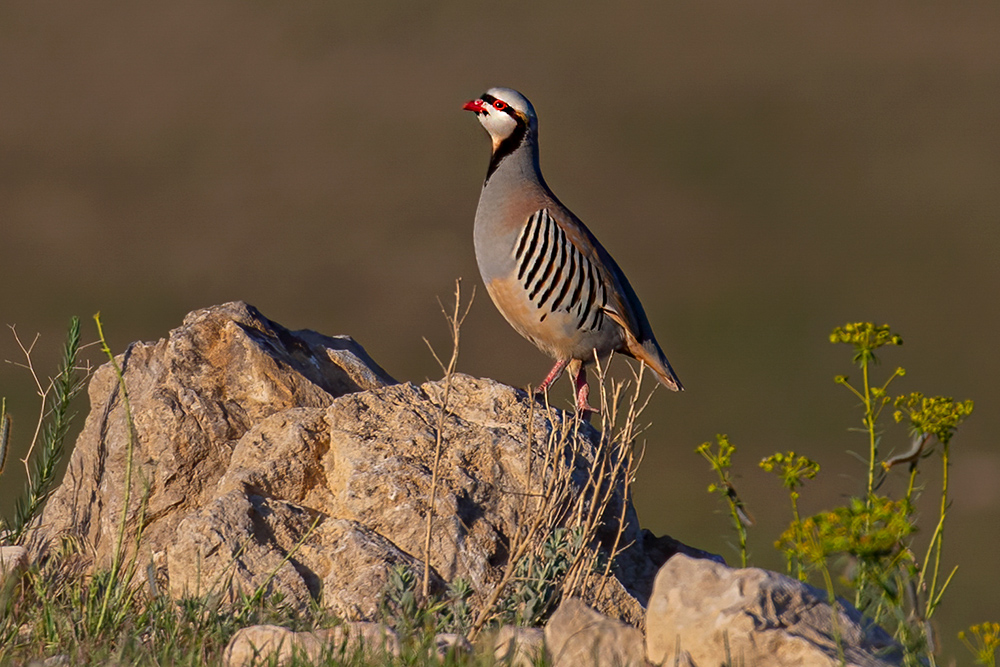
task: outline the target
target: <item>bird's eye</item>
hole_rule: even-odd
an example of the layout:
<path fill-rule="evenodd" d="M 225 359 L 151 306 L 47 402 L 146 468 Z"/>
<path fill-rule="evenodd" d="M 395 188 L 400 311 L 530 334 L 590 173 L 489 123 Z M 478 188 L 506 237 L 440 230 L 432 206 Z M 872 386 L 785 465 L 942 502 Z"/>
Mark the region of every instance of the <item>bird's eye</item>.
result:
<path fill-rule="evenodd" d="M 503 100 L 497 100 L 492 103 L 494 108 L 499 111 L 503 111 L 508 105 Z"/>

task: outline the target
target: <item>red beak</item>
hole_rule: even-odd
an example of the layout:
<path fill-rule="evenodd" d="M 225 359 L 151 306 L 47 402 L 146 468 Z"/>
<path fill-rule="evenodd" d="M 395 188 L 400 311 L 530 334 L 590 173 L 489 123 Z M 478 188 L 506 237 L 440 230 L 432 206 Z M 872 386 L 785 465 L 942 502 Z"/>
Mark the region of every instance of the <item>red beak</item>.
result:
<path fill-rule="evenodd" d="M 472 111 L 478 113 L 482 113 L 484 110 L 484 103 L 482 99 L 476 99 L 467 102 L 462 106 L 463 110 Z"/>

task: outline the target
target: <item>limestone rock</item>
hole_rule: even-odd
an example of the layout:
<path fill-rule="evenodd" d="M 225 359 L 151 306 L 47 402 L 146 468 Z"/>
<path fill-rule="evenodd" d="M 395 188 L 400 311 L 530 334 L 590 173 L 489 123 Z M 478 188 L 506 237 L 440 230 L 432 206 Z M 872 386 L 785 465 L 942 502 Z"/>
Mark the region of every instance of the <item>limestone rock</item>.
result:
<path fill-rule="evenodd" d="M 422 576 L 425 529 L 444 383 L 397 384 L 351 339 L 283 329 L 246 304 L 232 303 L 191 313 L 167 338 L 154 343 L 135 343 L 120 357 L 135 427 L 132 443 L 133 476 L 126 529 L 130 549 L 142 518 L 139 559 L 155 566 L 159 585 L 177 596 L 263 590 L 301 608 L 313 598 L 347 620 L 372 620 L 391 567 L 400 566 Z M 441 434 L 443 446 L 430 551 L 431 583 L 435 591 L 460 576 L 476 591 L 471 604 L 481 603 L 499 580 L 514 530 L 522 523 L 523 499 L 537 489 L 549 435 L 562 429 L 570 434 L 573 493 L 585 492 L 598 433 L 585 424 L 577 430 L 574 415 L 555 410 L 550 415 L 521 390 L 459 374 L 453 377 Z M 108 568 L 122 511 L 130 439 L 118 383 L 108 363 L 94 374 L 89 389 L 92 409 L 70 459 L 69 468 L 30 537 L 33 550 L 41 554 L 62 535 L 73 536 L 95 568 Z M 640 626 L 654 573 L 670 554 L 687 547 L 640 530 L 635 512 L 622 489 L 615 487 L 599 540 L 610 547 L 622 515 L 626 520 L 613 575 L 592 590 L 588 601 L 609 615 Z"/>
<path fill-rule="evenodd" d="M 529 628 L 513 626 L 502 626 L 494 639 L 494 656 L 500 665 L 507 667 L 533 667 L 541 661 L 545 649 L 544 642 L 544 631 L 537 628 Z"/>
<path fill-rule="evenodd" d="M 28 560 L 28 552 L 24 547 L 16 546 L 0 546 L 0 583 L 4 582 L 8 575 L 14 575 L 22 572 L 27 568 Z"/>
<path fill-rule="evenodd" d="M 562 602 L 545 627 L 545 642 L 553 667 L 572 667 L 592 664 L 601 667 L 645 667 L 644 645 L 642 633 L 636 628 L 598 613 L 578 599 L 570 598 Z"/>
<path fill-rule="evenodd" d="M 840 664 L 831 608 L 824 592 L 784 575 L 756 568 L 735 569 L 707 560 L 675 555 L 662 567 L 655 580 L 647 612 L 646 633 L 646 653 L 651 663 L 664 665 L 683 664 L 700 665 L 737 664 L 765 664 L 774 667 L 834 667 Z M 897 648 L 886 632 L 868 622 L 846 601 L 840 601 L 836 617 L 846 662 L 849 667 L 886 667 L 902 664 Z M 727 640 L 730 656 L 724 654 Z"/>
<path fill-rule="evenodd" d="M 409 572 L 412 582 L 422 577 L 436 443 L 442 444 L 428 560 L 433 591 L 460 577 L 470 584 L 470 608 L 475 615 L 500 581 L 515 533 L 532 515 L 526 499 L 535 498 L 554 461 L 566 461 L 570 494 L 587 508 L 594 479 L 612 490 L 596 540 L 606 550 L 620 545 L 610 574 L 580 591 L 583 600 L 565 600 L 544 631 L 553 664 L 642 664 L 644 653 L 639 626 L 647 625 L 646 653 L 665 664 L 714 665 L 725 661 L 725 637 L 735 662 L 774 665 L 835 665 L 830 610 L 822 593 L 780 575 L 759 570 L 730 570 L 716 557 L 642 530 L 621 482 L 591 472 L 601 434 L 567 413 L 543 410 L 531 395 L 495 382 L 454 374 L 445 407 L 446 383 L 397 384 L 351 339 L 283 329 L 246 304 L 232 303 L 191 313 L 167 338 L 154 343 L 134 343 L 120 357 L 134 421 L 134 433 L 127 428 L 120 387 L 109 363 L 96 371 L 89 385 L 91 410 L 62 480 L 29 535 L 30 556 L 41 557 L 66 536 L 92 568 L 109 567 L 127 494 L 126 548 L 138 549 L 139 571 L 153 571 L 158 587 L 175 596 L 258 592 L 302 608 L 315 601 L 348 621 L 374 620 L 385 585 Z M 386 634 L 381 626 L 351 624 L 318 633 L 295 634 L 283 628 L 246 629 L 227 648 L 227 664 L 246 665 L 254 650 L 268 648 L 280 663 L 294 650 L 313 655 L 372 632 L 380 647 Z M 869 667 L 898 664 L 878 651 L 894 648 L 883 632 L 869 626 L 845 603 L 838 618 L 848 664 Z M 540 644 L 537 633 L 517 630 L 504 646 L 514 664 Z M 133 472 L 128 495 L 125 480 L 129 455 Z M 456 637 L 440 639 L 447 646 L 463 645 Z"/>
<path fill-rule="evenodd" d="M 232 303 L 188 314 L 182 326 L 157 343 L 134 343 L 118 358 L 123 370 L 135 425 L 133 460 L 149 490 L 144 541 L 157 553 L 173 536 L 181 518 L 211 503 L 218 480 L 227 467 L 233 447 L 252 426 L 267 417 L 293 407 L 327 407 L 337 395 L 389 385 L 394 381 L 349 337 L 328 338 L 312 332 L 292 332 L 264 318 L 252 305 Z M 109 565 L 121 512 L 129 441 L 117 379 L 109 363 L 96 370 L 89 387 L 91 409 L 62 482 L 47 503 L 34 543 L 45 542 L 61 532 L 78 536 L 104 568 Z M 142 504 L 131 502 L 129 509 L 128 532 L 134 531 Z M 141 487 L 133 483 L 133 501 Z"/>
<path fill-rule="evenodd" d="M 288 600 L 301 605 L 321 596 L 324 605 L 346 620 L 371 620 L 377 615 L 378 595 L 385 587 L 390 567 L 403 565 L 416 575 L 422 574 L 423 563 L 397 547 L 393 542 L 357 521 L 335 518 L 328 488 L 321 484 L 310 487 L 308 479 L 322 475 L 322 466 L 311 460 L 313 452 L 328 449 L 328 443 L 315 441 L 325 424 L 324 410 L 301 407 L 270 416 L 239 441 L 234 449 L 230 467 L 217 484 L 217 496 L 209 505 L 187 515 L 179 523 L 175 538 L 165 545 L 169 591 L 176 597 L 200 595 L 210 591 L 224 592 L 229 600 L 237 592 L 249 593 L 266 584 L 271 592 L 280 592 Z M 441 591 L 445 584 L 432 571 L 432 590 Z"/>
<path fill-rule="evenodd" d="M 223 663 L 226 667 L 248 667 L 252 665 L 273 665 L 277 667 L 289 664 L 295 656 L 313 663 L 325 658 L 335 657 L 349 660 L 362 655 L 370 656 L 384 654 L 398 656 L 400 652 L 398 639 L 392 630 L 378 623 L 346 623 L 327 630 L 312 632 L 295 632 L 283 627 L 270 625 L 254 626 L 241 629 L 234 634 L 224 652 Z"/>
<path fill-rule="evenodd" d="M 435 644 L 436 654 L 439 660 L 444 661 L 450 656 L 467 655 L 471 654 L 473 650 L 471 643 L 462 635 L 451 633 L 440 633 L 435 636 Z"/>

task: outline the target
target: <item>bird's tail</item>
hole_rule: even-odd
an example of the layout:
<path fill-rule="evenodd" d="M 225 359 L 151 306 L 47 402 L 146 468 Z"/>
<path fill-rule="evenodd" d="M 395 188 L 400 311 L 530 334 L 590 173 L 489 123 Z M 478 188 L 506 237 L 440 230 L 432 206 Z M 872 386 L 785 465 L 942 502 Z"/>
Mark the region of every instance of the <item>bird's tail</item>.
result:
<path fill-rule="evenodd" d="M 651 369 L 663 385 L 673 391 L 685 391 L 683 386 L 669 362 L 655 340 L 648 340 L 641 344 L 629 335 L 628 346 L 628 353 Z"/>
<path fill-rule="evenodd" d="M 683 386 L 657 342 L 651 335 L 641 342 L 636 338 L 631 329 L 619 314 L 609 310 L 604 311 L 621 326 L 625 337 L 625 352 L 648 367 L 656 374 L 659 381 L 672 391 L 685 391 Z"/>

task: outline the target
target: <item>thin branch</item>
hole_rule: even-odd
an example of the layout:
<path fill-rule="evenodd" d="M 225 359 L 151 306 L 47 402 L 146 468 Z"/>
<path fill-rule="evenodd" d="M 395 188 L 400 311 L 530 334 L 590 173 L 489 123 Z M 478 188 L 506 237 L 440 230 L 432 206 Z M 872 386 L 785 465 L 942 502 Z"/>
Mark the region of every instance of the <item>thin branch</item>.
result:
<path fill-rule="evenodd" d="M 14 364 L 28 370 L 36 386 L 36 393 L 40 398 L 39 413 L 28 450 L 20 462 L 24 465 L 29 486 L 32 482 L 29 462 L 36 446 L 43 425 L 47 407 L 47 396 L 53 385 L 51 380 L 44 388 L 34 367 L 31 356 L 33 350 L 41 335 L 37 333 L 29 346 L 25 346 L 19 336 L 14 325 L 9 325 L 17 344 L 25 358 L 25 364 Z"/>
<path fill-rule="evenodd" d="M 470 309 L 475 296 L 475 288 L 463 312 L 461 302 L 461 278 L 455 282 L 455 302 L 453 312 L 449 314 L 441 303 L 442 311 L 450 325 L 452 342 L 452 354 L 446 367 L 425 337 L 425 342 L 444 373 L 444 391 L 438 413 L 435 441 L 435 451 L 431 483 L 431 491 L 426 523 L 424 546 L 424 567 L 422 585 L 422 594 L 425 601 L 429 595 L 430 565 L 430 553 L 433 517 L 436 500 L 440 462 L 443 444 L 443 428 L 455 370 L 459 353 L 460 330 Z"/>
<path fill-rule="evenodd" d="M 79 320 L 75 317 L 71 319 L 59 372 L 54 379 L 50 379 L 47 388 L 43 386 L 35 369 L 31 357 L 38 335 L 29 347 L 23 344 L 13 327 L 14 337 L 25 356 L 27 369 L 35 382 L 40 398 L 39 416 L 28 453 L 23 460 L 28 477 L 24 495 L 15 501 L 14 520 L 7 533 L 7 538 L 15 542 L 20 541 L 44 504 L 55 476 L 55 471 L 62 456 L 64 443 L 74 416 L 69 410 L 73 399 L 82 388 L 84 378 L 78 377 L 76 361 L 79 350 Z M 39 441 L 43 444 L 37 455 L 33 456 L 36 445 Z M 5 426 L 9 428 L 8 415 Z M 34 461 L 33 467 L 29 465 L 29 461 Z"/>

